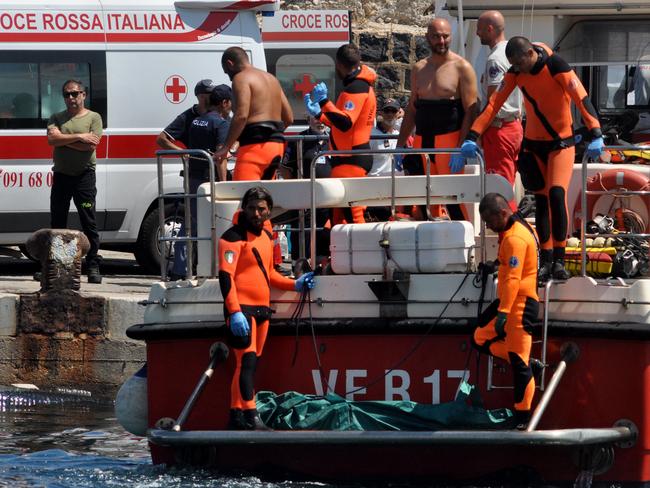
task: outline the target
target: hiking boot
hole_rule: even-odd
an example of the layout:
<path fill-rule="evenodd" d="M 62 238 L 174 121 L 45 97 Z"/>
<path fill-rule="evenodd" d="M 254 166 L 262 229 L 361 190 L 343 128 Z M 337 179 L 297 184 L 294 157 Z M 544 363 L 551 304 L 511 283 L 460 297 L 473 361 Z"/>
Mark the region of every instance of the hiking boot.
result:
<path fill-rule="evenodd" d="M 567 281 L 570 277 L 570 273 L 566 269 L 563 261 L 557 261 L 553 263 L 552 270 L 552 277 L 554 280 Z"/>
<path fill-rule="evenodd" d="M 529 365 L 531 369 L 536 385 L 540 385 L 541 381 L 542 373 L 545 367 L 545 365 L 539 360 L 534 358 L 530 358 Z"/>
<path fill-rule="evenodd" d="M 244 418 L 243 411 L 240 409 L 231 409 L 229 413 L 229 420 L 227 426 L 227 430 L 248 430 L 246 422 Z"/>
<path fill-rule="evenodd" d="M 272 429 L 265 425 L 261 419 L 256 409 L 243 410 L 243 416 L 248 430 L 271 431 Z"/>
<path fill-rule="evenodd" d="M 87 273 L 88 283 L 95 284 L 101 284 L 102 280 L 102 276 L 99 270 L 99 265 L 95 264 L 88 265 Z"/>
<path fill-rule="evenodd" d="M 514 418 L 516 427 L 516 431 L 517 430 L 523 431 L 527 429 L 529 421 L 530 421 L 531 415 L 530 411 L 522 411 L 514 410 Z"/>

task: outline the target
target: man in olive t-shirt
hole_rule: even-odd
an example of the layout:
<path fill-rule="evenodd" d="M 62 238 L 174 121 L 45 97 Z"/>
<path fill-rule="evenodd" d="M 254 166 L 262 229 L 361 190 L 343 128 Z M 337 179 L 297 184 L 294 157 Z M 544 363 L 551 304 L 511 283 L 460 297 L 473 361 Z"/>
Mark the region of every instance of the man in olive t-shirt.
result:
<path fill-rule="evenodd" d="M 53 155 L 54 169 L 50 200 L 51 228 L 67 228 L 67 220 L 71 198 L 77 209 L 84 234 L 89 238 L 90 249 L 86 257 L 88 283 L 101 283 L 102 279 L 99 269 L 99 236 L 95 219 L 96 193 L 96 177 L 95 173 L 96 149 L 102 135 L 102 121 L 100 115 L 85 108 L 86 89 L 82 82 L 75 80 L 69 80 L 64 83 L 62 93 L 67 109 L 50 117 L 47 127 L 48 144 L 54 147 Z"/>

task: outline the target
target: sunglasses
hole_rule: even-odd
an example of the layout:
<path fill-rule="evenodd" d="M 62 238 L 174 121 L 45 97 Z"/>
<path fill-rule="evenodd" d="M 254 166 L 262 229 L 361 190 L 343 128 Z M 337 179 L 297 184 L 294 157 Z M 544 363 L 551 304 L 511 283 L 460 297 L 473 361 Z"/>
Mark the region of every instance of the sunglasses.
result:
<path fill-rule="evenodd" d="M 393 108 L 387 108 L 382 110 L 382 112 L 386 113 L 390 113 L 395 114 L 399 111 L 398 110 Z"/>
<path fill-rule="evenodd" d="M 63 92 L 63 98 L 77 98 L 81 93 L 85 93 L 82 91 L 70 91 L 68 92 Z"/>

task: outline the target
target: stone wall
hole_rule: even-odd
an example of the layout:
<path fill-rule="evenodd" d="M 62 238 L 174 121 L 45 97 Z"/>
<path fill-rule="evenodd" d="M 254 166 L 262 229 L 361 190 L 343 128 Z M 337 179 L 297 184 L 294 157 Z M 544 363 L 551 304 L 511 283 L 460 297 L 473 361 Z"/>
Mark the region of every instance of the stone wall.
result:
<path fill-rule="evenodd" d="M 377 70 L 378 77 L 375 87 L 378 99 L 382 100 L 389 97 L 398 99 L 403 108 L 408 101 L 410 89 L 410 73 L 412 64 L 430 54 L 429 48 L 424 36 L 406 32 L 361 32 L 353 32 L 353 42 L 360 46 L 362 57 L 362 61 Z"/>
<path fill-rule="evenodd" d="M 377 70 L 378 80 L 375 87 L 379 101 L 389 97 L 397 98 L 404 107 L 408 99 L 410 88 L 410 66 L 418 60 L 429 55 L 429 48 L 424 36 L 426 23 L 430 20 L 434 2 L 430 0 L 353 0 L 348 1 L 334 0 L 285 0 L 280 7 L 284 10 L 301 9 L 343 9 L 352 11 L 352 24 L 353 42 L 361 48 L 363 62 Z"/>
<path fill-rule="evenodd" d="M 395 24 L 401 26 L 425 26 L 435 5 L 435 0 L 284 0 L 280 6 L 284 10 L 304 9 L 308 10 L 323 9 L 336 9 L 351 10 L 353 17 L 353 25 L 363 28 L 368 24 L 374 23 L 385 24 Z"/>

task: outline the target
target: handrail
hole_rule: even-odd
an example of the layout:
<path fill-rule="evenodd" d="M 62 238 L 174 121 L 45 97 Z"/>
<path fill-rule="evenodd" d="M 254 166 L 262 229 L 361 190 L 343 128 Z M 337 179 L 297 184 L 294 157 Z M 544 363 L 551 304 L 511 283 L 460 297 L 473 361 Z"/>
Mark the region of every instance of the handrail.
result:
<path fill-rule="evenodd" d="M 188 275 L 192 277 L 193 259 L 193 251 L 191 243 L 200 240 L 197 236 L 192 237 L 192 222 L 190 208 L 190 197 L 198 197 L 189 193 L 189 166 L 188 159 L 182 156 L 194 156 L 204 160 L 208 163 L 210 188 L 211 224 L 210 238 L 212 246 L 211 269 L 211 278 L 216 278 L 217 274 L 215 255 L 217 256 L 216 218 L 215 201 L 213 194 L 215 179 L 215 167 L 211 154 L 204 150 L 192 149 L 182 150 L 160 150 L 156 151 L 158 182 L 159 228 L 164 228 L 165 219 L 164 210 L 164 202 L 165 196 L 164 192 L 162 164 L 164 156 L 180 156 L 183 164 L 183 187 L 184 191 L 182 195 L 185 207 L 185 236 L 165 238 L 161 236 L 157 241 L 162 242 L 172 242 L 182 240 L 186 242 L 186 251 Z M 161 278 L 165 280 L 167 273 L 167 266 L 161 254 Z"/>
<path fill-rule="evenodd" d="M 285 135 L 284 138 L 286 142 L 296 142 L 296 175 L 297 179 L 303 179 L 303 170 L 304 142 L 309 141 L 330 141 L 330 136 L 326 133 L 321 134 L 305 134 Z M 299 234 L 299 255 L 304 257 L 306 252 L 304 217 L 304 209 L 298 210 Z M 394 140 L 398 139 L 399 134 L 370 134 L 370 140 L 383 140 L 387 139 Z M 394 217 L 394 204 L 391 207 L 391 213 Z M 320 152 L 317 156 L 321 156 Z"/>
<path fill-rule="evenodd" d="M 350 150 L 329 150 L 318 153 L 312 159 L 310 166 L 311 217 L 310 240 L 310 264 L 314 269 L 316 260 L 316 199 L 315 190 L 316 170 L 315 166 L 318 158 L 325 156 L 350 156 L 384 154 L 425 155 L 427 159 L 426 170 L 426 210 L 428 220 L 432 220 L 430 209 L 430 167 L 429 154 L 460 154 L 460 148 L 396 148 L 375 150 L 366 149 Z M 479 164 L 480 172 L 480 200 L 485 194 L 485 162 L 482 154 L 479 150 L 476 158 Z M 485 234 L 485 224 L 481 219 L 481 261 L 485 261 L 486 257 Z M 393 164 L 391 171 L 391 208 L 394 213 L 395 193 L 395 169 Z"/>
<path fill-rule="evenodd" d="M 581 223 L 580 227 L 581 245 L 581 268 L 580 277 L 587 277 L 587 252 L 586 239 L 588 235 L 586 231 L 587 221 L 588 216 L 587 199 L 587 194 L 620 194 L 624 193 L 635 194 L 642 194 L 638 191 L 616 190 L 599 190 L 595 191 L 587 190 L 587 166 L 590 159 L 585 153 L 582 160 L 581 169 L 582 184 L 581 203 Z M 603 150 L 616 151 L 623 151 L 627 150 L 640 151 L 650 150 L 650 146 L 646 145 L 640 146 L 629 144 L 627 145 L 605 146 Z M 650 235 L 643 233 L 628 233 L 618 235 L 615 237 L 626 238 L 630 238 L 639 237 L 646 238 Z"/>

